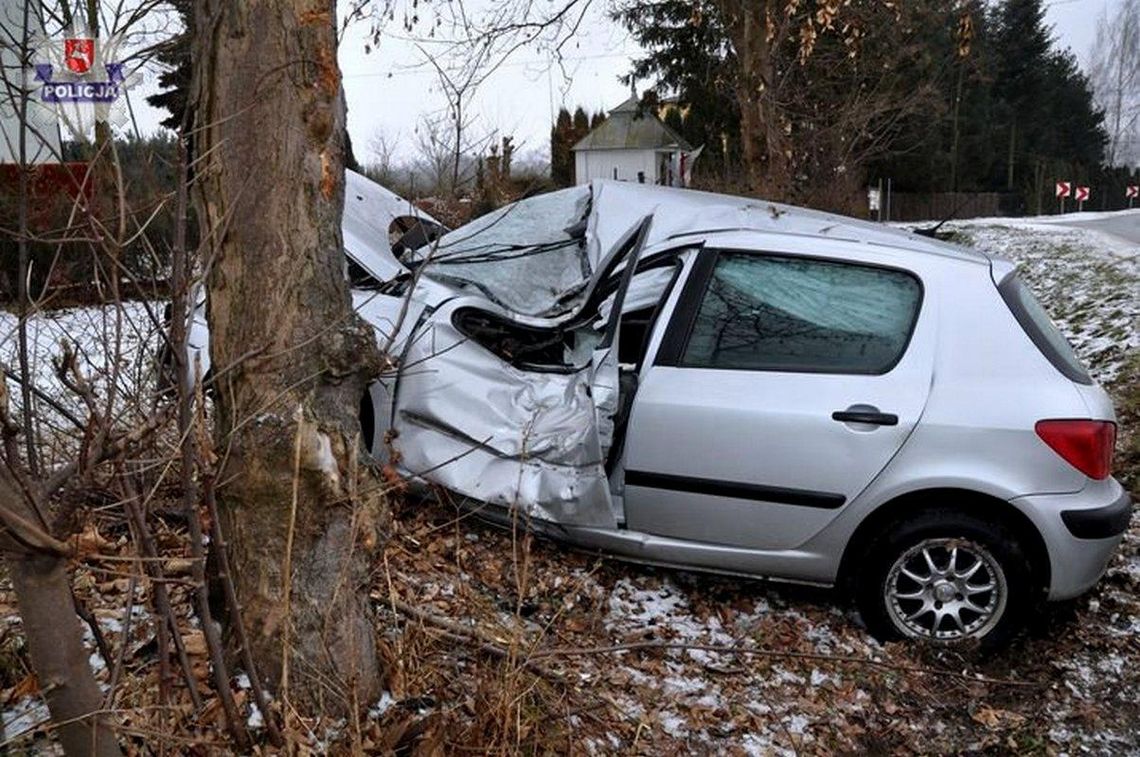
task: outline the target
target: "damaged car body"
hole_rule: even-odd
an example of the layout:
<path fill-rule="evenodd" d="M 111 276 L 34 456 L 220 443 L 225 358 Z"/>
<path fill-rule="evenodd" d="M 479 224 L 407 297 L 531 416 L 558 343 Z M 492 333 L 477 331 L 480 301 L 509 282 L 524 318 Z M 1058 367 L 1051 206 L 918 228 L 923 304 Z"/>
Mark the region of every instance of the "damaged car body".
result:
<path fill-rule="evenodd" d="M 853 219 L 750 199 L 608 181 L 599 181 L 517 202 L 405 252 L 366 263 L 373 284 L 354 291 L 357 307 L 395 361 L 393 371 L 372 386 L 362 406 L 362 424 L 370 452 L 416 482 L 443 487 L 488 520 L 521 523 L 552 538 L 636 562 L 842 587 L 876 636 L 999 644 L 1010 637 L 1039 600 L 1075 597 L 1099 580 L 1127 525 L 1132 501 L 1108 471 L 1115 431 L 1114 410 L 1004 259 Z"/>

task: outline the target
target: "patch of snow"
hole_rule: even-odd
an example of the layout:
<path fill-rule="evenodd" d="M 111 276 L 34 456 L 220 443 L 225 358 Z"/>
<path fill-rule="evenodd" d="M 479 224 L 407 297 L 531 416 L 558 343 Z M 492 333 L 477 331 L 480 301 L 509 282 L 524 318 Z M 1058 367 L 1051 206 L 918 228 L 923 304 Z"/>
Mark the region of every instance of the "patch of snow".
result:
<path fill-rule="evenodd" d="M 256 703 L 256 699 L 251 698 L 249 703 L 250 705 L 250 713 L 247 722 L 247 726 L 252 729 L 260 729 L 264 727 L 264 720 L 263 715 Z M 272 697 L 269 692 L 263 692 L 266 701 L 272 701 Z"/>
<path fill-rule="evenodd" d="M 251 701 L 250 704 L 250 713 L 247 722 L 247 727 L 251 729 L 260 729 L 264 727 L 264 720 L 261 712 L 258 708 L 255 703 Z"/>
<path fill-rule="evenodd" d="M 750 701 L 745 705 L 748 710 L 758 715 L 769 715 L 772 711 L 772 707 L 765 703 L 754 701 Z"/>
<path fill-rule="evenodd" d="M 665 732 L 671 736 L 678 738 L 686 736 L 688 731 L 687 731 L 685 719 L 670 711 L 664 711 L 659 714 L 659 720 Z"/>
<path fill-rule="evenodd" d="M 741 740 L 741 747 L 746 755 L 750 757 L 770 757 L 774 755 L 784 755 L 795 754 L 790 750 L 775 745 L 772 737 L 766 732 L 762 734 L 752 733 L 745 734 Z"/>
<path fill-rule="evenodd" d="M 811 721 L 808 718 L 799 714 L 795 714 L 785 721 L 789 732 L 795 735 L 803 735 Z"/>
<path fill-rule="evenodd" d="M 630 579 L 621 579 L 615 586 L 609 600 L 610 618 L 611 623 L 621 622 L 625 624 L 652 625 L 674 620 L 679 610 L 686 609 L 687 603 L 680 593 L 664 588 L 649 590 L 638 589 Z"/>
<path fill-rule="evenodd" d="M 64 387 L 56 375 L 54 361 L 62 354 L 61 341 L 75 346 L 78 367 L 102 403 L 110 396 L 115 400 L 115 413 L 126 411 L 138 414 L 139 421 L 148 405 L 145 400 L 156 385 L 156 352 L 162 321 L 162 303 L 125 302 L 118 309 L 112 305 L 70 308 L 36 312 L 27 317 L 29 372 L 35 388 L 51 397 L 76 417 L 83 418 L 87 415 L 82 400 Z M 71 423 L 47 403 L 33 397 L 36 421 L 41 431 L 46 462 L 56 464 L 72 459 L 79 442 Z M 0 364 L 14 371 L 18 370 L 18 316 L 0 309 Z M 13 414 L 20 413 L 20 392 L 15 382 L 8 382 Z"/>
<path fill-rule="evenodd" d="M 1118 375 L 1127 355 L 1140 349 L 1140 271 L 1140 257 L 1137 247 L 1117 238 L 1089 229 L 1065 226 L 1058 223 L 1027 222 L 1010 219 L 977 219 L 949 224 L 948 228 L 959 232 L 967 243 L 1010 259 L 1017 264 L 1024 279 L 1096 379 L 1102 383 L 1110 383 Z"/>
<path fill-rule="evenodd" d="M 807 681 L 803 677 L 795 673 L 789 671 L 780 666 L 773 666 L 774 677 L 769 681 L 769 685 L 778 685 L 788 683 L 803 684 Z"/>
<path fill-rule="evenodd" d="M 21 699 L 11 705 L 0 714 L 3 725 L 3 733 L 6 740 L 11 740 L 28 733 L 50 721 L 50 714 L 46 703 L 39 696 L 29 696 Z"/>
<path fill-rule="evenodd" d="M 377 719 L 383 716 L 390 708 L 396 704 L 396 701 L 388 690 L 384 690 L 376 704 L 369 710 L 368 715 L 370 719 Z"/>
<path fill-rule="evenodd" d="M 709 693 L 711 694 L 706 694 L 696 700 L 695 704 L 700 707 L 703 707 L 715 710 L 723 707 L 723 699 L 717 694 Z"/>
<path fill-rule="evenodd" d="M 1110 673 L 1118 677 L 1123 673 L 1126 663 L 1124 659 L 1117 653 L 1113 653 L 1097 662 L 1096 667 L 1097 671 L 1104 673 Z"/>
<path fill-rule="evenodd" d="M 708 683 L 707 681 L 697 678 L 678 676 L 673 676 L 665 679 L 663 689 L 664 692 L 670 694 L 691 694 L 702 691 L 707 687 Z"/>

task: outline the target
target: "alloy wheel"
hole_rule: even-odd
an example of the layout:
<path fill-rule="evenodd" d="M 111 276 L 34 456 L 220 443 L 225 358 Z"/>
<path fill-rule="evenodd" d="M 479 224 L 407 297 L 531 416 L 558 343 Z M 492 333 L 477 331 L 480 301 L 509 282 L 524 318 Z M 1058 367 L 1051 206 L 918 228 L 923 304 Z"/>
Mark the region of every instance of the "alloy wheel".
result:
<path fill-rule="evenodd" d="M 1008 592 L 1005 575 L 999 563 L 987 548 L 975 542 L 960 538 L 936 538 L 922 541 L 902 553 L 890 568 L 883 589 L 883 597 L 890 619 L 897 629 L 906 636 L 941 641 L 954 641 L 969 637 L 980 637 L 991 631 L 1001 618 L 1007 602 Z"/>

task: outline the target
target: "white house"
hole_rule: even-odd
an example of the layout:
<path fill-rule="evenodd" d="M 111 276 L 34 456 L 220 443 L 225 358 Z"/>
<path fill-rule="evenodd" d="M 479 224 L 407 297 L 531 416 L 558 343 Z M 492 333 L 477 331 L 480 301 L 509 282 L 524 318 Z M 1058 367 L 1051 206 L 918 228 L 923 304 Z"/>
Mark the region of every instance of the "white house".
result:
<path fill-rule="evenodd" d="M 599 178 L 675 186 L 687 186 L 692 163 L 698 153 L 679 135 L 664 123 L 650 110 L 639 110 L 637 98 L 631 97 L 609 113 L 607 119 L 572 147 L 575 160 L 575 183 L 581 185 Z"/>

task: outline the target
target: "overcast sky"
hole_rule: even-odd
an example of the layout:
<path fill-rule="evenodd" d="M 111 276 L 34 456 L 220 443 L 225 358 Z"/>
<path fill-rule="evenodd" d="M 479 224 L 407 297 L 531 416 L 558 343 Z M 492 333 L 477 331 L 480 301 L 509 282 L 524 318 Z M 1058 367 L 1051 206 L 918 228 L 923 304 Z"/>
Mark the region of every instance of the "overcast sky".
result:
<path fill-rule="evenodd" d="M 629 89 L 617 81 L 629 68 L 629 59 L 638 49 L 625 32 L 605 17 L 606 0 L 594 0 L 594 8 L 574 39 L 563 51 L 563 69 L 552 65 L 550 56 L 531 49 L 519 50 L 478 89 L 469 111 L 477 117 L 473 131 L 513 135 L 522 153 L 547 158 L 550 122 L 558 107 L 583 105 L 589 110 L 608 110 L 629 95 Z M 348 107 L 348 123 L 357 156 L 363 163 L 373 158 L 370 147 L 378 133 L 395 148 L 398 158 L 407 159 L 416 153 L 416 131 L 425 116 L 441 113 L 446 102 L 439 90 L 435 70 L 423 63 L 423 57 L 412 42 L 386 34 L 378 49 L 365 53 L 370 28 L 364 22 L 350 27 L 341 45 L 340 58 Z M 1122 0 L 1049 0 L 1046 14 L 1061 47 L 1069 47 L 1083 64 L 1094 41 L 1097 20 L 1104 8 L 1115 8 Z M 132 100 L 141 131 L 152 131 L 160 118 L 136 95 Z M 468 5 L 477 6 L 481 0 L 468 0 Z M 140 91 L 152 88 L 145 82 Z"/>

